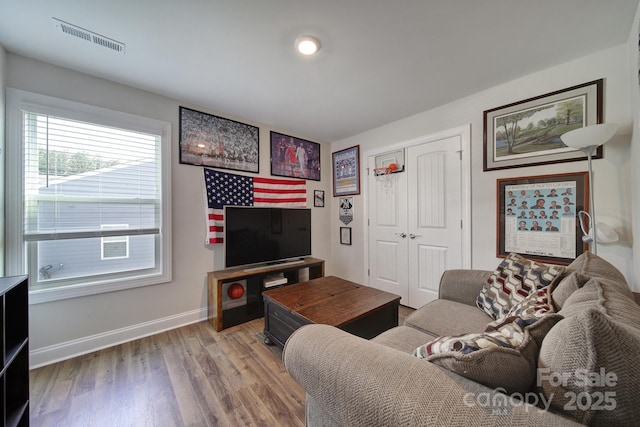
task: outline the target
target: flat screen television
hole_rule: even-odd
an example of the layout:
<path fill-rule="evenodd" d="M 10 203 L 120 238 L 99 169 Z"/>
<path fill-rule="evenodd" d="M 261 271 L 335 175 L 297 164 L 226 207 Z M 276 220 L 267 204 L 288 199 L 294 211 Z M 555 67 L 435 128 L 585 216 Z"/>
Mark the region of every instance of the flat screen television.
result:
<path fill-rule="evenodd" d="M 224 252 L 225 268 L 255 264 L 279 263 L 311 255 L 311 210 L 299 208 L 273 208 L 226 206 L 224 214 Z"/>

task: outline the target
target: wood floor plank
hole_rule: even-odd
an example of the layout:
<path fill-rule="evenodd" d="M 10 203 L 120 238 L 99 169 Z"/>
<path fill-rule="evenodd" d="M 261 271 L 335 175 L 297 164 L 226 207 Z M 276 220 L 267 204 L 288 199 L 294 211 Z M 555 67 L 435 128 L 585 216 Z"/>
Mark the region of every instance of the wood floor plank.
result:
<path fill-rule="evenodd" d="M 256 320 L 218 332 L 207 322 L 201 322 L 126 343 L 33 370 L 30 374 L 30 418 L 32 427 L 168 427 L 305 426 L 305 392 L 285 371 L 281 360 L 282 352 L 278 347 L 263 345 L 264 318 Z M 413 310 L 401 306 L 399 319 L 401 324 Z"/>

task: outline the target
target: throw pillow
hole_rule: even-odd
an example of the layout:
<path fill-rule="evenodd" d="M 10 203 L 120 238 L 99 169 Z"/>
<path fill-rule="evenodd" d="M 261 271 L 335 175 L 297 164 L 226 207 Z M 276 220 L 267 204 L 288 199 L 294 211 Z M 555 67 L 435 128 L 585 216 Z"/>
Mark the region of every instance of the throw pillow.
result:
<path fill-rule="evenodd" d="M 552 304 L 552 294 L 551 292 L 552 286 L 546 286 L 532 293 L 526 298 L 512 306 L 506 316 L 508 317 L 517 316 L 526 316 L 541 317 L 549 313 L 555 312 L 554 306 Z M 490 326 L 493 323 L 489 323 Z"/>
<path fill-rule="evenodd" d="M 484 332 L 454 336 L 442 336 L 417 348 L 414 352 L 415 356 L 426 359 L 431 362 L 489 387 L 504 389 L 507 393 L 524 392 L 531 388 L 535 374 L 539 349 L 546 334 L 562 317 L 553 313 L 554 309 L 551 303 L 551 286 L 547 286 L 530 295 L 511 309 L 506 317 L 489 323 Z"/>
<path fill-rule="evenodd" d="M 414 355 L 488 387 L 504 390 L 505 393 L 524 393 L 530 390 L 534 383 L 539 344 L 547 333 L 562 317 L 556 314 L 551 314 L 541 318 L 531 317 L 527 319 L 516 317 L 509 322 L 495 327 L 493 331 L 477 334 L 469 334 L 457 337 L 441 337 L 416 349 Z"/>
<path fill-rule="evenodd" d="M 476 301 L 477 306 L 494 319 L 499 319 L 505 316 L 513 306 L 523 300 L 532 293 L 541 288 L 552 285 L 558 280 L 564 271 L 564 267 L 558 266 L 547 266 L 525 258 L 515 253 L 511 253 L 500 263 L 483 288 Z"/>

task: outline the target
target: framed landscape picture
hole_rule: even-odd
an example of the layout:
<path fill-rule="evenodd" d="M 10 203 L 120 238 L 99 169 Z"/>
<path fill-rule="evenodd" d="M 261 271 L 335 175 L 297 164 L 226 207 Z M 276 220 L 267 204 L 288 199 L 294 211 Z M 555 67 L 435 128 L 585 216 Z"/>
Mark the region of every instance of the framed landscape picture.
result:
<path fill-rule="evenodd" d="M 271 131 L 270 136 L 271 166 L 271 175 L 278 176 L 292 177 L 318 181 L 320 181 L 320 169 L 321 165 L 320 156 L 320 144 L 313 142 Z"/>
<path fill-rule="evenodd" d="M 587 249 L 587 245 L 582 241 L 582 233 L 577 215 L 580 210 L 588 211 L 588 172 L 577 172 L 563 174 L 497 179 L 497 257 L 504 257 L 513 252 L 544 263 L 568 264 Z"/>
<path fill-rule="evenodd" d="M 179 163 L 259 173 L 259 128 L 251 125 L 197 111 L 184 107 L 179 107 L 179 146 Z"/>
<path fill-rule="evenodd" d="M 581 160 L 587 156 L 582 152 L 568 147 L 561 141 L 560 136 L 568 131 L 602 122 L 603 86 L 603 79 L 598 80 L 484 111 L 484 171 Z M 604 148 L 600 146 L 593 158 L 602 158 Z"/>

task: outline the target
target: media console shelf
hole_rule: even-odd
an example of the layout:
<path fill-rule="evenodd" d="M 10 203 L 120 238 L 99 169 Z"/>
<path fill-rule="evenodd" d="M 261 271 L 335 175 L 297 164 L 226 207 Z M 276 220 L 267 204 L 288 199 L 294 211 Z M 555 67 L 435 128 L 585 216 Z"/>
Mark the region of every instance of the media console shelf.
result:
<path fill-rule="evenodd" d="M 282 274 L 287 280 L 287 285 L 298 283 L 300 279 L 300 273 L 302 269 L 309 268 L 308 280 L 324 277 L 324 260 L 308 257 L 294 263 L 287 263 L 256 268 L 237 267 L 216 271 L 208 272 L 208 320 L 217 331 L 264 316 L 264 308 L 262 293 L 265 289 L 263 284 L 265 279 L 276 274 Z M 241 281 L 245 288 L 245 295 L 241 305 L 231 304 L 229 308 L 223 309 L 223 286 Z"/>

